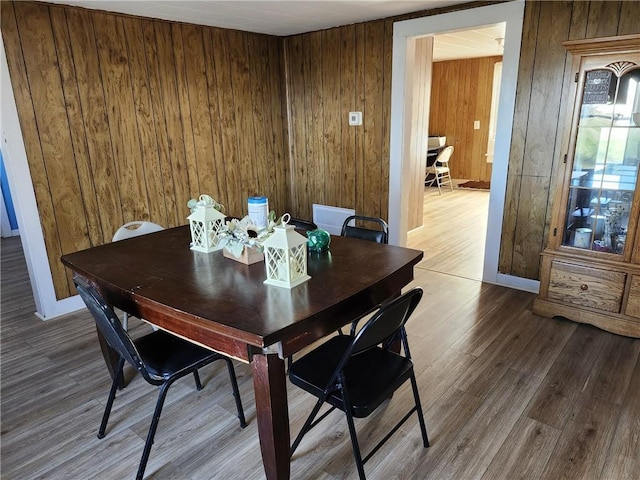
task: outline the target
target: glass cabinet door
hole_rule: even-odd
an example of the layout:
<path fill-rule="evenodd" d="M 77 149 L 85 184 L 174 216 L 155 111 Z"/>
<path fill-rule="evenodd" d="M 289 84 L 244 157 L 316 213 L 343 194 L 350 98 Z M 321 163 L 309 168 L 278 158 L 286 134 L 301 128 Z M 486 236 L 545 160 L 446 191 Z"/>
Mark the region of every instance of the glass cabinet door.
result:
<path fill-rule="evenodd" d="M 584 79 L 575 142 L 567 208 L 567 216 L 562 244 L 567 246 L 622 255 L 625 250 L 630 213 L 637 181 L 640 158 L 640 66 L 629 62 L 616 62 L 600 69 L 582 72 Z"/>

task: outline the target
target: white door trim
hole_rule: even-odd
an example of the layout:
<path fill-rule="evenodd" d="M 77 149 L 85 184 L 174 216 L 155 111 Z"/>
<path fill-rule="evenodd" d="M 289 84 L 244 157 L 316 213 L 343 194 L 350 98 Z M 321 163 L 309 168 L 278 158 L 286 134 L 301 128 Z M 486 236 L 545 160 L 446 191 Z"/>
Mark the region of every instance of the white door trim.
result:
<path fill-rule="evenodd" d="M 506 22 L 501 90 L 498 110 L 497 135 L 492 173 L 483 275 L 483 281 L 522 288 L 519 281 L 509 281 L 518 278 L 498 274 L 498 265 L 510 146 L 513 123 L 524 11 L 524 0 L 515 1 L 394 23 L 393 45 L 390 144 L 389 211 L 390 243 L 397 245 L 406 245 L 408 218 L 408 188 L 402 188 L 408 169 L 405 160 L 407 127 L 404 122 L 411 109 L 411 95 L 406 82 L 407 69 L 411 65 L 407 60 L 411 51 L 412 38 L 472 28 Z"/>

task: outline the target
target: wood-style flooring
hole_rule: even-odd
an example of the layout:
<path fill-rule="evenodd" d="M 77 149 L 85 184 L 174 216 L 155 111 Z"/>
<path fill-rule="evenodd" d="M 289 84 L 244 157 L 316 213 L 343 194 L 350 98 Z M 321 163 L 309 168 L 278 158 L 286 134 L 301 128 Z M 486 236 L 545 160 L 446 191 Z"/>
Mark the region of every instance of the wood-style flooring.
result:
<path fill-rule="evenodd" d="M 423 207 L 423 226 L 408 233 L 408 247 L 424 250 L 424 257 L 418 268 L 481 281 L 488 214 L 489 190 L 456 189 L 452 192 L 445 187 L 439 196 L 437 188 L 425 187 Z"/>
<path fill-rule="evenodd" d="M 414 285 L 420 285 L 426 293 L 408 328 L 431 446 L 422 449 L 418 424 L 413 418 L 364 466 L 369 479 L 538 480 L 578 479 L 617 480 L 640 478 L 640 342 L 569 321 L 539 317 L 531 313 L 533 294 L 481 283 L 467 265 L 455 264 L 476 261 L 452 254 L 450 248 L 476 244 L 475 192 L 468 192 L 471 202 L 465 202 L 460 191 L 441 196 L 447 207 L 434 208 L 429 214 L 439 218 L 442 228 L 427 227 L 419 238 L 430 249 L 415 273 Z M 95 438 L 110 383 L 95 337 L 94 323 L 86 311 L 46 322 L 37 319 L 18 238 L 2 239 L 1 286 L 1 476 L 2 480 L 59 479 L 134 479 L 156 397 L 156 390 L 128 369 L 129 385 L 117 396 L 105 439 Z M 200 372 L 205 388 L 198 392 L 189 376 L 171 387 L 146 472 L 147 480 L 244 480 L 264 478 L 258 439 L 250 368 L 238 362 L 237 373 L 249 426 L 243 430 L 238 426 L 228 380 L 222 365 L 212 365 Z M 337 411 L 304 439 L 291 462 L 291 479 L 357 479 L 346 423 Z M 410 398 L 408 388 L 403 388 L 371 418 L 356 422 L 364 452 L 403 412 Z M 290 385 L 289 404 L 292 435 L 298 431 L 314 400 Z M 132 319 L 131 332 L 135 337 L 150 327 Z"/>

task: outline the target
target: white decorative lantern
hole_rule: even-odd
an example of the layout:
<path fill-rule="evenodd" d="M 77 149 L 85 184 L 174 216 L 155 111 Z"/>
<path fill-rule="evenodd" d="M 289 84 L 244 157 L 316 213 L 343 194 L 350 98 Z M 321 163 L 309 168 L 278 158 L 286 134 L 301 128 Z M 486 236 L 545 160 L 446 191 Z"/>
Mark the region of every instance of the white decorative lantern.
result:
<path fill-rule="evenodd" d="M 267 278 L 264 283 L 270 285 L 285 287 L 290 289 L 312 278 L 307 273 L 307 239 L 295 231 L 294 227 L 286 224 L 290 219 L 290 214 L 285 214 L 282 218 L 282 226 L 275 226 L 272 234 L 263 242 Z"/>
<path fill-rule="evenodd" d="M 221 249 L 219 236 L 222 228 L 224 227 L 225 215 L 215 208 L 217 204 L 209 195 L 201 195 L 194 209 L 192 214 L 187 217 L 190 223 L 191 234 L 192 240 L 191 249 L 202 252 L 207 253 Z"/>

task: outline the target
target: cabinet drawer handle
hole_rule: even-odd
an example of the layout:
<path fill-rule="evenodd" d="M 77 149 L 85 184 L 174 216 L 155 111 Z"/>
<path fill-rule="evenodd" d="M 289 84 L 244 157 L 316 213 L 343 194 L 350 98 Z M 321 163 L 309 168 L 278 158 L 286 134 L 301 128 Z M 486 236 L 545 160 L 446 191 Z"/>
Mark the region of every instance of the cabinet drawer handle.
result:
<path fill-rule="evenodd" d="M 589 290 L 587 289 L 589 288 L 587 284 L 581 284 L 580 289 L 583 291 Z"/>

